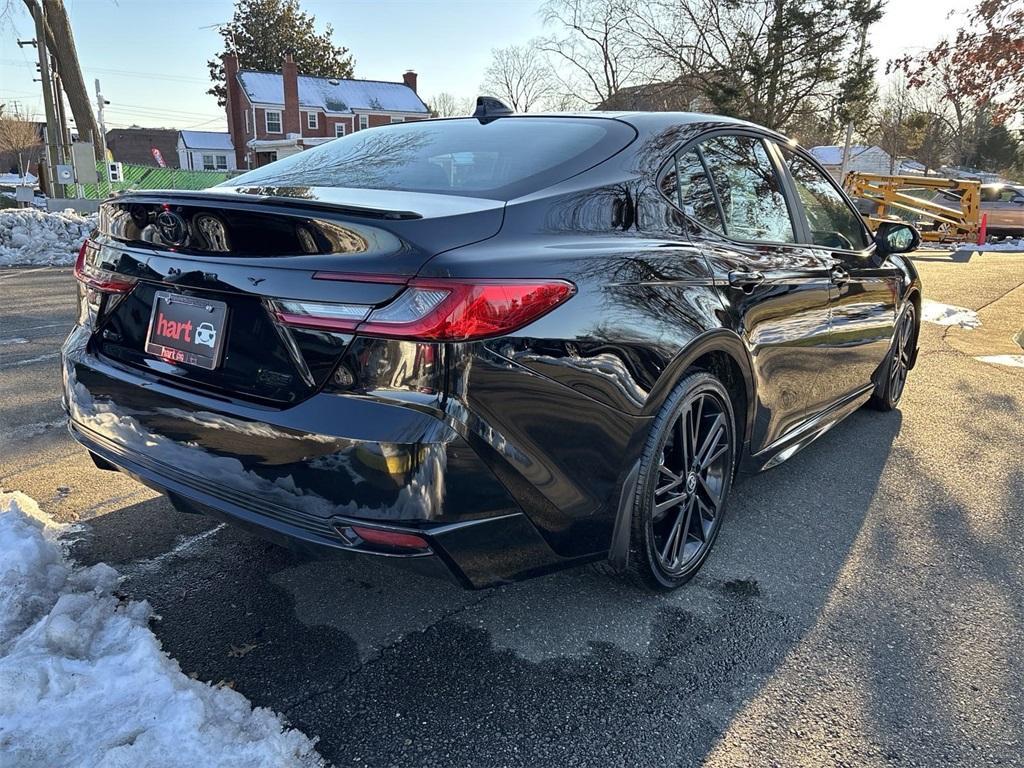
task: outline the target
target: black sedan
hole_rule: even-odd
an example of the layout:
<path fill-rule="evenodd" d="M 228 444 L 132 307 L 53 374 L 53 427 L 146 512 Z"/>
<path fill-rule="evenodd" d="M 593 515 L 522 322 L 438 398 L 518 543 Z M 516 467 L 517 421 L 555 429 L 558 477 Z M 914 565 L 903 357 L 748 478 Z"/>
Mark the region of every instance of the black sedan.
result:
<path fill-rule="evenodd" d="M 365 130 L 248 172 L 206 192 L 131 192 L 103 203 L 98 229 L 82 248 L 75 271 L 80 284 L 80 316 L 63 349 L 64 392 L 70 430 L 101 468 L 121 470 L 166 494 L 178 509 L 221 517 L 291 546 L 377 557 L 446 574 L 472 589 L 601 560 L 657 590 L 679 587 L 700 569 L 718 535 L 734 478 L 780 464 L 867 401 L 884 411 L 896 407 L 916 356 L 921 287 L 912 263 L 899 255 L 919 244 L 913 228 L 896 223 L 873 235 L 843 193 L 809 155 L 786 138 L 746 122 L 699 114 L 652 113 L 519 116 L 483 103 L 475 117 L 400 124 Z"/>

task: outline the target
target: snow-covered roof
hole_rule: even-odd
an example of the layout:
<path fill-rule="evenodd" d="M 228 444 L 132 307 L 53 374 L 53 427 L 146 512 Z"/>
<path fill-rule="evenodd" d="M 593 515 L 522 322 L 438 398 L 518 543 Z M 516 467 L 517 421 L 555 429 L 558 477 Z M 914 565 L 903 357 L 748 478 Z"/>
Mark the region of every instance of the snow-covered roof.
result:
<path fill-rule="evenodd" d="M 300 75 L 297 79 L 299 103 L 300 107 L 338 113 L 349 113 L 355 110 L 368 111 L 429 113 L 427 107 L 412 89 L 403 83 L 344 79 L 338 80 Z M 280 73 L 241 71 L 237 77 L 252 103 L 284 105 L 283 78 Z"/>
<path fill-rule="evenodd" d="M 234 150 L 230 135 L 226 132 L 182 130 L 179 133 L 183 145 L 189 149 L 204 149 L 228 151 Z"/>
<path fill-rule="evenodd" d="M 843 146 L 830 145 L 812 147 L 809 151 L 814 158 L 823 165 L 842 165 Z M 882 149 L 874 146 L 851 145 L 850 150 L 850 157 L 851 159 L 870 150 L 877 149 L 884 152 Z"/>

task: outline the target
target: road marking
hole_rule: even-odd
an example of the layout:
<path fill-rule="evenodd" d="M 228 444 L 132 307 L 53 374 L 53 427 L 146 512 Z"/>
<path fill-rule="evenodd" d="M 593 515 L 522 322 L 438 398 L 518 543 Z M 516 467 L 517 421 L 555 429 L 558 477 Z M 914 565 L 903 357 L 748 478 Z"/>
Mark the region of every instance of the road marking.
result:
<path fill-rule="evenodd" d="M 60 357 L 60 352 L 46 354 L 36 357 L 7 364 L 10 367 L 16 367 L 28 365 Z"/>
<path fill-rule="evenodd" d="M 29 340 L 24 338 L 18 337 L 11 338 L 5 339 L 0 339 L 0 345 L 6 345 L 23 344 L 28 343 Z"/>

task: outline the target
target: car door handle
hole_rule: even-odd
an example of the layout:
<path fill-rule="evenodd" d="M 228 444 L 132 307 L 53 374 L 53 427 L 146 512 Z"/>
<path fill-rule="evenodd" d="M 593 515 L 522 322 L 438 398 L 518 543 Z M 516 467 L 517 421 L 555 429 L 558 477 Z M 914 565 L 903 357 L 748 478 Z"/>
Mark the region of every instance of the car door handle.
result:
<path fill-rule="evenodd" d="M 841 266 L 834 266 L 830 271 L 830 275 L 832 280 L 835 284 L 840 285 L 847 283 L 850 279 L 850 275 L 848 271 Z"/>
<path fill-rule="evenodd" d="M 765 276 L 761 271 L 741 270 L 729 272 L 729 284 L 736 287 L 747 288 L 762 284 L 765 280 Z"/>

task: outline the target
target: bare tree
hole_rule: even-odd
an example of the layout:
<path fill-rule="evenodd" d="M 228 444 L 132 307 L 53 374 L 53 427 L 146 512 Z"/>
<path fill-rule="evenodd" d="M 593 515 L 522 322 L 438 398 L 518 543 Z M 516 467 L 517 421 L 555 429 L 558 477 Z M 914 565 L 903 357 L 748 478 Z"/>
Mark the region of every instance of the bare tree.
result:
<path fill-rule="evenodd" d="M 809 112 L 827 112 L 830 104 L 841 98 L 844 81 L 862 72 L 844 73 L 842 65 L 854 53 L 855 42 L 847 32 L 859 3 L 846 0 L 656 0 L 638 5 L 629 23 L 647 58 L 661 65 L 662 74 L 698 89 L 715 110 L 748 119 L 779 130 L 787 130 Z"/>
<path fill-rule="evenodd" d="M 539 48 L 550 56 L 552 72 L 560 92 L 588 105 L 597 106 L 608 100 L 622 88 L 638 81 L 647 82 L 652 75 L 647 66 L 651 60 L 644 56 L 631 26 L 637 12 L 635 3 L 624 0 L 548 0 L 542 10 L 545 23 L 555 28 L 555 33 L 539 41 Z"/>
<path fill-rule="evenodd" d="M 42 146 L 38 125 L 33 116 L 22 111 L 17 103 L 8 105 L 4 104 L 0 105 L 0 155 L 5 163 L 17 164 L 19 174 L 27 170 L 28 163 Z M 0 171 L 7 172 L 8 168 L 0 168 Z"/>
<path fill-rule="evenodd" d="M 552 80 L 546 61 L 539 53 L 540 45 L 537 40 L 522 46 L 516 45 L 493 49 L 491 63 L 485 71 L 482 89 L 506 102 L 514 111 L 524 113 L 534 109 L 552 93 Z"/>
<path fill-rule="evenodd" d="M 889 174 L 893 174 L 897 169 L 898 158 L 914 154 L 920 146 L 924 129 L 924 116 L 916 109 L 905 78 L 897 75 L 891 78 L 885 90 L 876 104 L 876 111 L 869 116 L 870 125 L 868 135 L 871 141 L 886 151 L 890 158 Z"/>
<path fill-rule="evenodd" d="M 449 92 L 443 91 L 428 99 L 427 102 L 430 106 L 433 116 L 438 117 L 451 117 L 468 115 L 472 113 L 473 109 L 472 99 L 460 98 L 455 96 Z"/>

